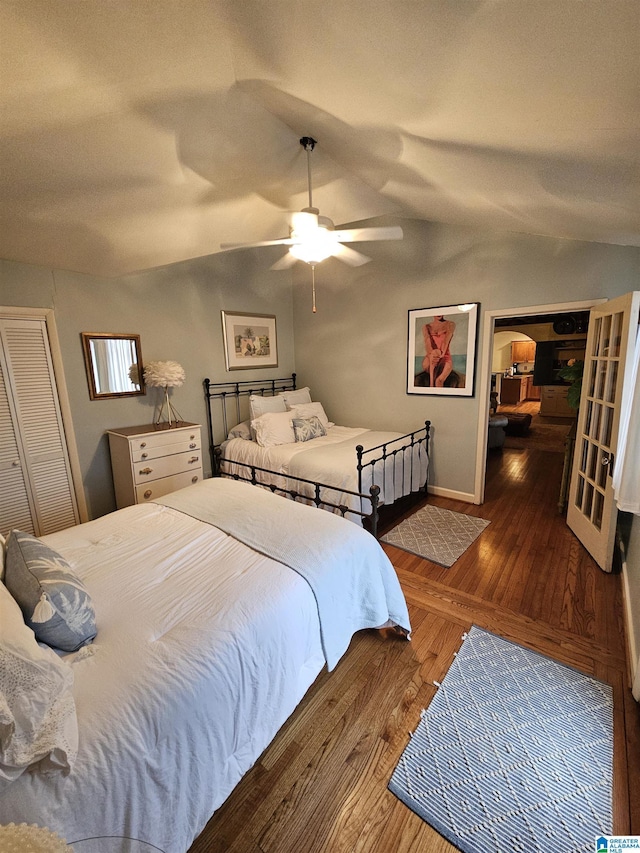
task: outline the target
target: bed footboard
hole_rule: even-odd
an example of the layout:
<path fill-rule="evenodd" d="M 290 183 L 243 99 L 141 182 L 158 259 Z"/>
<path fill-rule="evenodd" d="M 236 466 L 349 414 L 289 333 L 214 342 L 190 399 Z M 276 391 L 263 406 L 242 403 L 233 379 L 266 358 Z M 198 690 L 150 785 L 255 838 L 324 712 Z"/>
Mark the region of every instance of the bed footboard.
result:
<path fill-rule="evenodd" d="M 430 421 L 426 419 L 424 427 L 393 440 L 365 450 L 362 445 L 356 445 L 358 482 L 358 491 L 362 492 L 370 485 L 377 485 L 383 495 L 392 495 L 396 497 L 406 496 L 415 493 L 425 494 L 427 489 L 429 456 Z"/>
<path fill-rule="evenodd" d="M 268 489 L 274 493 L 323 509 L 338 513 L 343 517 L 352 520 L 360 519 L 366 529 L 377 539 L 380 488 L 375 484 L 371 486 L 367 493 L 356 492 L 302 478 L 289 475 L 285 477 L 277 472 L 247 463 L 233 461 L 234 468 L 241 467 L 243 472 L 226 473 L 221 467 L 220 476 L 246 481 L 254 485 Z M 329 497 L 331 492 L 341 497 L 340 504 Z M 358 504 L 350 506 L 343 502 L 350 499 L 351 504 Z M 221 464 L 225 461 L 222 457 Z"/>

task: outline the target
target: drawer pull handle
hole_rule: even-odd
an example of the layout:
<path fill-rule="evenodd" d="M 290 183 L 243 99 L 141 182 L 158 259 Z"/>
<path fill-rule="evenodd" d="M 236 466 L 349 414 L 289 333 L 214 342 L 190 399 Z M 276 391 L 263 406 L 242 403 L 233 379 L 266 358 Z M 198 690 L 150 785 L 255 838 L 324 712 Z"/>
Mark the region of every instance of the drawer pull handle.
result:
<path fill-rule="evenodd" d="M 144 459 L 146 459 L 148 457 L 148 453 L 145 452 L 141 454 L 141 458 Z"/>
<path fill-rule="evenodd" d="M 190 437 L 191 440 L 195 439 L 195 434 L 192 434 Z"/>
<path fill-rule="evenodd" d="M 189 445 L 189 449 L 195 449 L 197 445 L 196 444 L 195 442 Z"/>
<path fill-rule="evenodd" d="M 189 464 L 191 464 L 199 461 L 199 457 L 197 456 L 192 456 L 188 461 Z"/>
<path fill-rule="evenodd" d="M 193 477 L 192 478 L 192 483 L 196 483 L 198 480 L 199 479 L 197 475 Z"/>
<path fill-rule="evenodd" d="M 146 442 L 142 442 L 140 445 L 141 449 L 142 448 L 146 447 Z"/>
<path fill-rule="evenodd" d="M 145 499 L 149 499 L 152 495 L 152 490 L 146 490 L 144 493 L 144 497 Z"/>
<path fill-rule="evenodd" d="M 140 469 L 139 474 L 148 474 L 152 473 L 153 469 L 146 467 L 148 468 Z"/>
<path fill-rule="evenodd" d="M 19 467 L 20 463 L 18 460 L 14 460 L 12 463 L 12 466 L 15 467 Z"/>

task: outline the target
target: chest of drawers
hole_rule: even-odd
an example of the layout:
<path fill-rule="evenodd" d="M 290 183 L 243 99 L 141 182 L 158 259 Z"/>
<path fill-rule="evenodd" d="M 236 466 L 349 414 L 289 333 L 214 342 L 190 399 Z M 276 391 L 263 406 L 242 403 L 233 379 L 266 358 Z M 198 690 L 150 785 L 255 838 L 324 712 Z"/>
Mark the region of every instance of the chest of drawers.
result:
<path fill-rule="evenodd" d="M 119 508 L 152 500 L 168 493 L 187 486 L 202 479 L 203 475 L 200 424 L 182 423 L 179 427 L 163 428 L 153 425 L 147 425 L 108 430 L 111 460 L 117 507 Z"/>

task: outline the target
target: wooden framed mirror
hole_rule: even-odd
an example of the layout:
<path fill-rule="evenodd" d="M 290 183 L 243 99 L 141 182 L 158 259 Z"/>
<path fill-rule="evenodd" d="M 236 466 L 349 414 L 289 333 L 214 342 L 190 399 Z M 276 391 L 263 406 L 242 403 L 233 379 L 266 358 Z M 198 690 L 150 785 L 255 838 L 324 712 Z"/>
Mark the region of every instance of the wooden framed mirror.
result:
<path fill-rule="evenodd" d="M 136 334 L 83 333 L 81 335 L 90 396 L 91 400 L 128 396 L 144 395 L 146 391 L 144 384 L 140 337 Z"/>

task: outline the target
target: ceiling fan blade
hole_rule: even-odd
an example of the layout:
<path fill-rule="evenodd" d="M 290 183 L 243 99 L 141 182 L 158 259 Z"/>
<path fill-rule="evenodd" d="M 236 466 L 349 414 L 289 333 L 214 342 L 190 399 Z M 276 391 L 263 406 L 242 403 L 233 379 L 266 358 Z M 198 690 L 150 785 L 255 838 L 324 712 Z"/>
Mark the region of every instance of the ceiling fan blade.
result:
<path fill-rule="evenodd" d="M 401 227 L 397 226 L 389 226 L 387 227 L 369 227 L 334 231 L 336 238 L 341 242 L 370 241 L 389 240 L 403 239 L 403 232 Z"/>
<path fill-rule="evenodd" d="M 299 260 L 289 252 L 288 252 L 283 256 L 270 267 L 271 270 L 280 270 L 287 269 L 295 264 Z"/>
<path fill-rule="evenodd" d="M 361 253 L 339 243 L 331 255 L 351 266 L 360 266 L 368 262 L 372 259 Z"/>
<path fill-rule="evenodd" d="M 290 238 L 284 238 L 280 239 L 250 243 L 224 243 L 219 245 L 222 250 L 230 250 L 242 248 L 250 248 L 280 245 L 292 245 L 296 242 Z"/>

